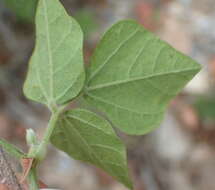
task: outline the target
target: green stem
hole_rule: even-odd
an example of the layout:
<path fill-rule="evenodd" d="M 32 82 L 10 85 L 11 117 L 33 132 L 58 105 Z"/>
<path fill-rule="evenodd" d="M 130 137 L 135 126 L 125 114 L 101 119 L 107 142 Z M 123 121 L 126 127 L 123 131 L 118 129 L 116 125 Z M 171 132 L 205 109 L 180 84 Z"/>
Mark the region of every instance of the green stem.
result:
<path fill-rule="evenodd" d="M 39 161 L 43 160 L 45 156 L 48 144 L 49 144 L 50 140 L 50 138 L 55 127 L 58 120 L 59 116 L 63 110 L 64 108 L 65 107 L 60 107 L 62 108 L 59 108 L 55 111 L 53 111 L 49 122 L 48 125 L 47 130 L 46 128 L 45 134 L 41 142 L 33 151 L 31 149 L 28 155 L 28 157 L 37 159 Z"/>
<path fill-rule="evenodd" d="M 57 122 L 60 114 L 61 114 L 65 107 L 65 106 L 58 108 L 52 112 L 51 118 L 50 118 L 47 129 L 46 128 L 45 134 L 41 142 L 40 143 L 33 151 L 31 149 L 27 157 L 34 158 L 38 161 L 42 161 L 44 158 L 46 154 L 47 147 L 49 143 L 50 139 L 51 136 Z"/>
<path fill-rule="evenodd" d="M 29 173 L 28 178 L 29 190 L 39 190 L 38 183 L 37 175 L 36 168 L 32 168 Z"/>
<path fill-rule="evenodd" d="M 47 147 L 50 141 L 51 136 L 54 129 L 59 118 L 59 116 L 63 111 L 66 106 L 66 105 L 59 108 L 57 108 L 52 110 L 52 114 L 43 138 L 39 145 L 33 145 L 30 149 L 28 155 L 29 158 L 34 158 L 35 160 L 35 164 L 31 169 L 28 176 L 29 186 L 29 190 L 38 190 L 38 183 L 36 169 L 38 162 L 42 161 L 45 157 L 47 151 Z"/>

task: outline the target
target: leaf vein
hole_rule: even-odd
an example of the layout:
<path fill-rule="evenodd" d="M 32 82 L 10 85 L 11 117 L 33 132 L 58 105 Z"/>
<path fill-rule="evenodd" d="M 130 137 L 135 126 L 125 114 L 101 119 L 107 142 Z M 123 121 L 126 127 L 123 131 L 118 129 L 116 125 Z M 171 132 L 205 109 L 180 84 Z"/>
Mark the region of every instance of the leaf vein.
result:
<path fill-rule="evenodd" d="M 111 133 L 107 133 L 109 132 L 103 130 L 100 128 L 99 128 L 95 125 L 94 124 L 84 120 L 80 118 L 73 115 L 68 115 L 69 118 L 75 119 L 80 121 L 84 123 L 89 125 L 94 128 L 101 131 L 107 135 L 110 135 L 111 137 Z"/>
<path fill-rule="evenodd" d="M 50 88 L 51 104 L 53 100 L 53 77 L 52 79 L 53 73 L 53 63 L 52 56 L 51 47 L 50 40 L 49 29 L 48 14 L 47 16 L 48 12 L 46 2 L 47 1 L 42 1 L 44 6 L 44 15 L 46 24 L 46 28 L 47 42 L 48 54 L 50 69 L 50 76 L 51 76 L 49 80 L 50 84 Z"/>
<path fill-rule="evenodd" d="M 198 68 L 193 68 L 191 69 L 178 70 L 174 71 L 161 73 L 153 74 L 142 77 L 137 77 L 129 79 L 121 80 L 116 81 L 102 84 L 97 85 L 88 87 L 88 88 L 85 89 L 88 91 L 92 91 L 97 89 L 109 87 L 122 84 L 130 82 L 134 82 L 135 81 L 147 79 L 155 77 L 160 76 L 171 74 L 181 73 L 185 72 L 198 70 Z"/>
<path fill-rule="evenodd" d="M 92 98 L 97 100 L 98 101 L 108 104 L 113 106 L 127 111 L 132 112 L 139 115 L 155 115 L 155 114 L 157 115 L 161 113 L 163 113 L 163 111 L 156 112 L 154 113 L 150 113 L 138 112 L 134 110 L 132 110 L 128 108 L 115 104 L 101 98 L 91 94 L 87 93 L 88 96 Z"/>
<path fill-rule="evenodd" d="M 147 44 L 151 41 L 151 37 L 150 39 L 148 39 L 144 46 L 141 48 L 140 52 L 139 52 L 134 60 L 133 64 L 131 64 L 130 68 L 128 70 L 128 75 L 130 79 L 131 73 L 131 72 L 134 66 L 136 65 L 137 61 L 142 54 L 145 49 L 147 46 Z"/>
<path fill-rule="evenodd" d="M 116 54 L 123 45 L 127 42 L 133 37 L 136 35 L 139 30 L 140 29 L 136 29 L 132 34 L 127 37 L 129 38 L 127 38 L 121 43 L 119 45 L 112 53 L 112 54 L 109 55 L 102 65 L 98 67 L 98 69 L 93 72 L 95 73 L 92 73 L 90 77 L 88 82 L 91 82 L 89 81 L 93 79 L 91 78 L 94 78 L 101 69 L 109 62 L 114 55 L 116 55 Z"/>

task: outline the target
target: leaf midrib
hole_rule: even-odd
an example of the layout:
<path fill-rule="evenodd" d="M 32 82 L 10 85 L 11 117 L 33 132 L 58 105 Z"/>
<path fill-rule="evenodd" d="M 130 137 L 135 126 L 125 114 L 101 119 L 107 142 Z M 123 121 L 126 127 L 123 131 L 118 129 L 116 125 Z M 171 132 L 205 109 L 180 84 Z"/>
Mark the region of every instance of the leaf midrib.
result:
<path fill-rule="evenodd" d="M 199 70 L 199 68 L 191 68 L 193 69 L 188 69 L 180 70 L 176 71 L 168 72 L 161 73 L 148 75 L 143 77 L 137 77 L 124 80 L 120 80 L 112 82 L 96 85 L 94 86 L 86 87 L 86 91 L 92 91 L 98 89 L 109 87 L 122 84 L 130 82 L 134 82 L 135 81 L 147 79 L 159 76 L 162 76 L 172 74 L 179 73 L 183 73 L 191 71 Z"/>
<path fill-rule="evenodd" d="M 80 118 L 76 116 L 69 114 L 68 113 L 67 117 L 77 120 L 79 120 L 79 121 L 84 123 L 85 124 L 89 125 L 94 128 L 106 134 L 107 135 L 113 136 L 111 135 L 114 133 L 110 133 L 101 129 L 102 128 L 97 128 L 95 124 L 94 126 L 94 124 Z"/>
<path fill-rule="evenodd" d="M 104 103 L 107 104 L 114 106 L 119 109 L 122 109 L 136 114 L 141 115 L 158 115 L 162 113 L 164 112 L 162 111 L 155 112 L 151 113 L 145 112 L 140 112 L 124 107 L 120 105 L 116 104 L 113 103 L 103 99 L 94 95 L 87 93 L 88 96 L 96 100 Z"/>
<path fill-rule="evenodd" d="M 129 35 L 128 38 L 127 38 L 122 42 L 121 42 L 115 50 L 104 60 L 103 64 L 98 67 L 91 75 L 89 79 L 90 82 L 99 72 L 111 59 L 118 51 L 123 45 L 133 37 L 136 35 L 139 30 L 139 28 L 137 28 L 134 32 Z"/>
<path fill-rule="evenodd" d="M 48 53 L 49 62 L 50 70 L 50 75 L 51 77 L 49 78 L 50 92 L 50 101 L 52 104 L 54 100 L 53 93 L 53 77 L 52 79 L 54 71 L 53 70 L 53 63 L 52 54 L 50 40 L 49 29 L 49 25 L 47 12 L 47 8 L 46 1 L 43 0 L 44 11 L 44 15 L 46 26 L 47 43 Z"/>
<path fill-rule="evenodd" d="M 95 159 L 97 160 L 98 166 L 102 167 L 103 168 L 108 171 L 109 168 L 110 169 L 109 167 L 107 170 L 106 164 L 105 166 L 105 162 L 104 162 L 97 157 L 96 153 L 92 148 L 82 136 L 78 130 L 74 127 L 73 126 L 69 120 L 65 118 L 64 118 L 66 122 L 68 122 L 69 125 L 77 132 L 84 143 L 89 149 L 89 150 L 92 154 L 94 158 L 94 159 L 92 158 L 91 156 L 92 161 Z"/>
<path fill-rule="evenodd" d="M 106 134 L 108 136 L 109 136 L 113 137 L 113 133 L 108 133 L 108 132 L 101 129 L 102 128 L 97 128 L 96 125 L 95 125 L 91 123 L 76 116 L 72 115 L 68 115 L 68 117 L 73 119 L 76 120 L 77 120 L 84 123 L 85 124 L 90 126 L 97 130 L 102 132 Z M 121 155 L 122 153 L 117 150 L 118 149 L 113 149 L 113 150 Z M 100 146 L 106 146 L 104 145 L 103 145 L 99 144 L 101 145 L 97 144 Z M 108 147 L 107 144 L 106 147 Z M 90 143 L 89 146 L 91 145 Z"/>

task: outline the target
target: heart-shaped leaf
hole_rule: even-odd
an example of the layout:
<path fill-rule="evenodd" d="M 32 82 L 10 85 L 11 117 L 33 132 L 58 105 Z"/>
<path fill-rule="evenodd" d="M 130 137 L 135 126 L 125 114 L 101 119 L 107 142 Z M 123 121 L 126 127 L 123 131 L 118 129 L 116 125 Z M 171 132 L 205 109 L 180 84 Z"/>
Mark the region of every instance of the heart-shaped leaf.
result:
<path fill-rule="evenodd" d="M 65 10 L 58 0 L 39 0 L 36 16 L 36 46 L 32 57 L 31 58 L 27 79 L 24 86 L 24 93 L 28 98 L 45 104 L 50 107 L 56 104 L 64 104 L 78 95 L 83 86 L 85 78 L 82 50 L 83 42 L 83 35 L 79 25 L 74 19 L 67 15 Z"/>
<path fill-rule="evenodd" d="M 129 179 L 128 174 L 126 158 L 126 153 L 125 148 L 123 144 L 120 139 L 116 136 L 111 126 L 107 121 L 93 113 L 82 109 L 75 110 L 69 111 L 63 114 L 61 119 L 59 120 L 55 129 L 52 135 L 51 140 L 52 144 L 69 155 L 75 159 L 91 163 L 103 169 L 122 183 L 128 187 L 132 189 L 132 185 Z"/>
<path fill-rule="evenodd" d="M 100 110 L 106 113 L 110 120 L 123 131 L 130 134 L 144 134 L 150 131 L 159 125 L 163 117 L 165 109 L 170 100 L 184 87 L 187 82 L 191 80 L 200 69 L 200 65 L 190 58 L 177 51 L 169 45 L 161 40 L 153 34 L 144 29 L 141 25 L 133 21 L 121 21 L 113 26 L 104 36 L 95 51 L 92 57 L 88 75 L 88 81 L 85 90 L 85 97 L 86 101 Z"/>

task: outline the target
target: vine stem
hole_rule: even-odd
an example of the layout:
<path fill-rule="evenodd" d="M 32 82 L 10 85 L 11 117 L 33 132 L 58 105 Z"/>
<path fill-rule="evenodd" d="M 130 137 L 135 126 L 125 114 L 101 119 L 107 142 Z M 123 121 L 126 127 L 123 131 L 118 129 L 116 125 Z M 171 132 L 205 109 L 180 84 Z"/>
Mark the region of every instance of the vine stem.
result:
<path fill-rule="evenodd" d="M 37 147 L 38 148 L 34 148 L 34 150 L 29 152 L 28 157 L 36 159 L 38 161 L 42 161 L 46 155 L 47 147 L 50 141 L 50 138 L 58 120 L 59 116 L 62 112 L 65 106 L 58 108 L 54 111 L 52 111 L 52 114 L 48 124 L 48 126 L 45 132 L 44 137 L 43 137 L 41 142 L 40 143 Z"/>
<path fill-rule="evenodd" d="M 38 185 L 38 181 L 37 176 L 36 168 L 31 168 L 31 169 L 28 176 L 29 186 L 29 190 L 38 190 L 39 189 Z"/>
<path fill-rule="evenodd" d="M 37 190 L 39 189 L 38 184 L 37 174 L 36 170 L 38 162 L 42 161 L 45 157 L 47 151 L 47 147 L 50 141 L 51 136 L 58 120 L 59 118 L 59 116 L 63 111 L 66 106 L 66 105 L 52 110 L 52 114 L 50 118 L 49 122 L 44 135 L 41 141 L 38 146 L 33 146 L 33 148 L 29 150 L 28 157 L 29 158 L 34 158 L 34 164 L 31 169 L 28 176 L 29 186 L 29 190 Z"/>

